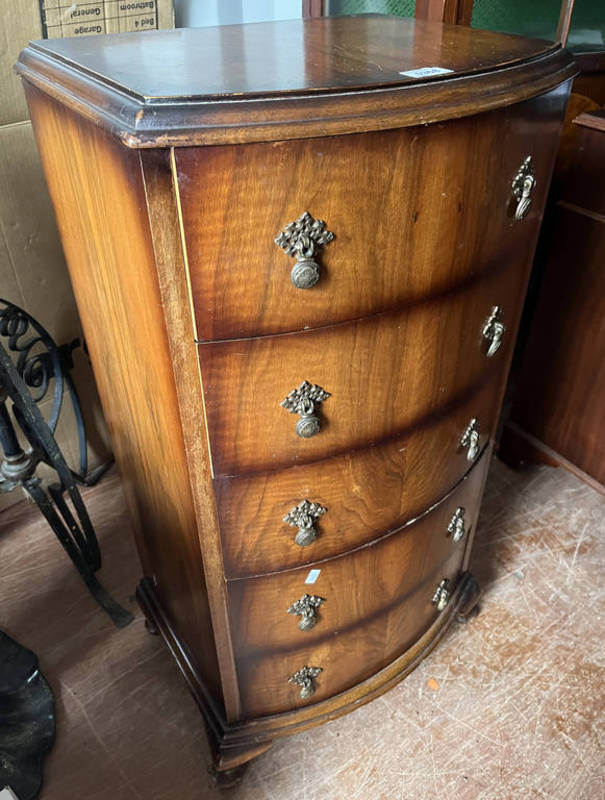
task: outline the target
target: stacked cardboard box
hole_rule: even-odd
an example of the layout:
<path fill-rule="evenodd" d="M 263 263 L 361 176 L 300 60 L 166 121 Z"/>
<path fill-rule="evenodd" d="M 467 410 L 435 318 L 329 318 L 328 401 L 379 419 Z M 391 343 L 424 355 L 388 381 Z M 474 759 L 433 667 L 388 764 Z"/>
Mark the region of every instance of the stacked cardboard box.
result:
<path fill-rule="evenodd" d="M 59 345 L 83 337 L 51 205 L 33 136 L 21 83 L 12 70 L 21 49 L 32 39 L 85 35 L 94 19 L 94 33 L 116 32 L 173 26 L 172 0 L 107 0 L 98 3 L 68 2 L 64 0 L 16 0 L 0 4 L 0 297 L 19 305 L 43 324 Z M 89 466 L 93 467 L 110 458 L 109 442 L 88 360 L 81 348 L 75 352 L 74 379 L 84 410 L 89 441 Z M 75 422 L 69 408 L 69 403 L 65 403 L 57 433 L 57 440 L 72 467 L 77 467 L 77 440 Z M 0 497 L 0 508 L 20 500 L 19 492 Z M 42 411 L 48 410 L 50 399 L 41 405 Z"/>

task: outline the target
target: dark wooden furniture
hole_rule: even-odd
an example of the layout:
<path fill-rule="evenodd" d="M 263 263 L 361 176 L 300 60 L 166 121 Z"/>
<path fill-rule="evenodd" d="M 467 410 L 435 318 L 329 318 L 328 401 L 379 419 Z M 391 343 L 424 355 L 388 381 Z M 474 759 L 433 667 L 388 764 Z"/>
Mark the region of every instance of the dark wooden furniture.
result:
<path fill-rule="evenodd" d="M 19 62 L 80 310 L 134 520 L 145 576 L 138 593 L 146 615 L 166 640 L 202 711 L 216 749 L 216 766 L 224 772 L 265 751 L 276 738 L 339 716 L 383 692 L 408 673 L 435 644 L 456 616 L 465 617 L 477 599 L 477 584 L 466 571 L 475 521 L 574 63 L 568 53 L 546 43 L 427 23 L 371 16 L 32 43 Z M 430 66 L 450 72 L 413 72 Z"/>
<path fill-rule="evenodd" d="M 582 114 L 576 118 L 577 134 L 572 162 L 558 187 L 558 199 L 550 214 L 541 261 L 540 280 L 511 415 L 505 427 L 502 448 L 503 456 L 510 462 L 533 460 L 568 468 L 601 491 L 605 491 L 605 316 L 603 312 L 605 277 L 603 258 L 605 251 L 605 110 Z"/>

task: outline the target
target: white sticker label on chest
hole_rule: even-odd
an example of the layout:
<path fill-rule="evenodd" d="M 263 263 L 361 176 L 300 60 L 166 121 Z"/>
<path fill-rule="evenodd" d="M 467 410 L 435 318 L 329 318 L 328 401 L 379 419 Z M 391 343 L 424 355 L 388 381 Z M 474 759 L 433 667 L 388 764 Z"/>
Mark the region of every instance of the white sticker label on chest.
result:
<path fill-rule="evenodd" d="M 314 584 L 317 580 L 320 574 L 321 570 L 319 569 L 311 569 L 308 574 L 305 580 L 305 584 Z"/>
<path fill-rule="evenodd" d="M 453 72 L 453 70 L 439 67 L 426 67 L 413 70 L 399 72 L 399 74 L 403 76 L 415 78 L 430 77 L 430 76 L 446 74 Z"/>

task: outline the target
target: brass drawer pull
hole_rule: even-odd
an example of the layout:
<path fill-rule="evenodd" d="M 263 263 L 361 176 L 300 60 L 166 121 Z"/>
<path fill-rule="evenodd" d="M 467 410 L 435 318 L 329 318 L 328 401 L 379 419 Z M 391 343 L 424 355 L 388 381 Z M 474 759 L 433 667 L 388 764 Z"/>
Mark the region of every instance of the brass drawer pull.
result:
<path fill-rule="evenodd" d="M 287 614 L 294 614 L 302 618 L 298 623 L 298 629 L 304 632 L 312 629 L 317 624 L 317 611 L 323 602 L 325 602 L 325 598 L 313 595 L 304 594 L 301 598 L 293 603 L 287 610 Z"/>
<path fill-rule="evenodd" d="M 322 220 L 313 218 L 306 210 L 297 220 L 288 224 L 274 240 L 275 244 L 282 248 L 288 256 L 295 256 L 297 260 L 291 272 L 291 282 L 298 289 L 309 289 L 317 283 L 320 277 L 320 268 L 314 257 L 318 248 L 327 244 L 334 239 L 334 234 L 326 229 L 326 223 Z"/>
<path fill-rule="evenodd" d="M 301 547 L 307 546 L 316 540 L 318 534 L 315 525 L 318 518 L 327 512 L 326 508 L 315 502 L 311 502 L 307 500 L 304 500 L 289 511 L 282 520 L 291 526 L 299 528 L 294 540 Z"/>
<path fill-rule="evenodd" d="M 300 699 L 305 700 L 310 698 L 314 693 L 316 689 L 314 682 L 315 678 L 324 670 L 320 667 L 310 667 L 305 665 L 290 677 L 289 677 L 287 682 L 296 684 L 301 687 L 299 695 Z"/>
<path fill-rule="evenodd" d="M 316 407 L 332 395 L 320 386 L 304 381 L 297 388 L 292 390 L 280 404 L 291 413 L 298 413 L 300 417 L 295 428 L 297 435 L 302 438 L 309 438 L 317 434 L 321 428 L 320 418 L 315 414 Z"/>
<path fill-rule="evenodd" d="M 464 520 L 465 510 L 463 507 L 458 507 L 454 513 L 448 525 L 448 534 L 452 534 L 452 539 L 455 543 L 463 539 L 465 535 L 465 524 Z"/>
<path fill-rule="evenodd" d="M 526 216 L 531 204 L 531 195 L 534 190 L 537 183 L 531 155 L 528 155 L 516 174 L 512 182 L 512 193 L 514 198 L 517 202 L 516 210 L 514 215 L 516 220 L 521 220 Z"/>
<path fill-rule="evenodd" d="M 438 586 L 435 591 L 431 602 L 436 606 L 438 611 L 442 611 L 446 606 L 450 598 L 449 583 L 450 583 L 448 579 L 443 579 Z"/>
<path fill-rule="evenodd" d="M 488 343 L 487 357 L 492 357 L 498 350 L 501 344 L 503 335 L 506 329 L 502 321 L 502 308 L 496 305 L 492 308 L 489 316 L 484 325 L 482 332 L 483 337 Z"/>
<path fill-rule="evenodd" d="M 472 461 L 476 458 L 479 452 L 480 436 L 480 427 L 477 419 L 472 418 L 460 439 L 460 446 L 463 448 L 467 448 L 467 460 Z"/>

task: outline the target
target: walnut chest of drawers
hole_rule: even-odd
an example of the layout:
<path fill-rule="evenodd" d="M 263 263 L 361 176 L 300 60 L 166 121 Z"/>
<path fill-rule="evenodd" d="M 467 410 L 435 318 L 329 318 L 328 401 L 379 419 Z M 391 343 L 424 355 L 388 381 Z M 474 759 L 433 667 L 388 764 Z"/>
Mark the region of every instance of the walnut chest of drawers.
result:
<path fill-rule="evenodd" d="M 547 43 L 434 24 L 371 16 L 37 42 L 25 49 L 18 63 L 135 529 L 145 577 L 137 592 L 146 615 L 168 644 L 202 711 L 215 749 L 217 770 L 230 770 L 266 750 L 274 739 L 345 713 L 396 684 L 434 646 L 452 620 L 470 612 L 479 590 L 466 565 L 573 68 L 569 54 Z"/>

